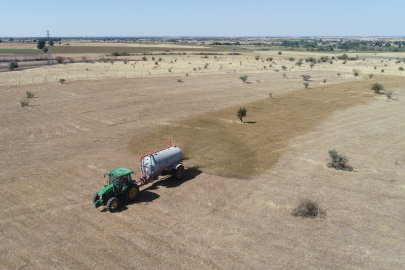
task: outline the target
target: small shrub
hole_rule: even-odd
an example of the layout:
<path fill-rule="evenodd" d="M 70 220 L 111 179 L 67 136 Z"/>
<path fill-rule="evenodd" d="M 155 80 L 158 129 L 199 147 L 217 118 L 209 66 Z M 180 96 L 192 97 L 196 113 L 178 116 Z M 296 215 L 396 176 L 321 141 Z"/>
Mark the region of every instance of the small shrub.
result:
<path fill-rule="evenodd" d="M 159 57 L 158 61 L 162 61 L 162 59 L 163 58 Z"/>
<path fill-rule="evenodd" d="M 289 59 L 290 61 L 294 61 L 296 59 L 294 57 L 290 57 Z"/>
<path fill-rule="evenodd" d="M 268 57 L 267 59 L 266 57 L 266 61 L 273 61 L 273 58 L 272 57 Z"/>
<path fill-rule="evenodd" d="M 237 116 L 240 120 L 242 123 L 242 118 L 245 117 L 246 117 L 247 111 L 245 107 L 241 108 L 243 107 L 240 107 L 237 112 Z"/>
<path fill-rule="evenodd" d="M 404 68 L 402 67 L 397 68 L 401 71 L 404 71 Z"/>
<path fill-rule="evenodd" d="M 244 75 L 239 77 L 239 79 L 243 81 L 245 83 L 247 81 L 248 77 L 246 74 Z"/>
<path fill-rule="evenodd" d="M 278 51 L 278 55 L 282 55 L 282 54 L 281 50 L 279 53 Z"/>
<path fill-rule="evenodd" d="M 381 94 L 381 91 L 385 89 L 384 88 L 382 84 L 375 83 L 373 84 L 371 89 L 374 90 L 375 93 L 380 94 Z"/>
<path fill-rule="evenodd" d="M 298 61 L 294 64 L 300 66 L 304 63 L 302 61 Z"/>
<path fill-rule="evenodd" d="M 339 73 L 337 73 L 338 77 L 340 77 L 342 75 Z"/>
<path fill-rule="evenodd" d="M 317 200 L 315 201 L 309 199 L 305 199 L 300 201 L 299 205 L 295 208 L 291 214 L 292 216 L 296 216 L 304 218 L 314 218 L 318 216 L 318 214 L 321 218 L 326 216 L 326 211 L 322 210 L 319 206 Z"/>
<path fill-rule="evenodd" d="M 55 58 L 58 63 L 63 63 L 63 62 L 65 59 L 65 57 L 59 56 L 58 56 Z"/>
<path fill-rule="evenodd" d="M 393 91 L 386 91 L 385 94 L 389 100 L 390 99 L 392 98 Z"/>
<path fill-rule="evenodd" d="M 17 68 L 19 67 L 17 66 L 19 66 L 17 61 L 13 61 L 9 63 L 8 66 L 9 70 L 13 70 Z"/>
<path fill-rule="evenodd" d="M 20 105 L 23 107 L 29 106 L 29 100 L 26 100 L 24 99 L 20 101 Z"/>
<path fill-rule="evenodd" d="M 353 169 L 354 168 L 346 164 L 349 160 L 350 159 L 342 154 L 338 154 L 338 152 L 337 151 L 333 149 L 334 150 L 329 150 L 329 154 L 332 160 L 332 161 L 327 164 L 329 166 L 327 167 L 332 167 L 338 170 L 343 170 L 352 171 Z"/>
<path fill-rule="evenodd" d="M 147 61 L 147 59 L 145 56 L 143 57 L 142 58 L 143 61 Z"/>
<path fill-rule="evenodd" d="M 384 73 L 385 70 L 383 69 L 382 68 L 381 73 Z"/>
<path fill-rule="evenodd" d="M 170 69 L 169 67 L 168 72 L 171 72 L 171 68 Z"/>
<path fill-rule="evenodd" d="M 285 71 L 287 68 L 287 67 L 283 65 L 281 68 Z"/>
<path fill-rule="evenodd" d="M 158 61 L 156 61 L 155 64 L 155 66 L 158 66 Z"/>
<path fill-rule="evenodd" d="M 150 58 L 152 59 L 153 62 L 155 59 L 155 57 Z"/>
<path fill-rule="evenodd" d="M 306 87 L 304 88 L 308 88 L 309 84 L 308 82 L 304 82 L 303 85 Z"/>
<path fill-rule="evenodd" d="M 346 60 L 341 64 L 346 64 L 347 60 Z"/>
<path fill-rule="evenodd" d="M 187 74 L 186 72 L 186 76 L 189 76 L 188 72 Z"/>
<path fill-rule="evenodd" d="M 312 61 L 310 65 L 311 69 L 315 66 L 315 65 Z"/>
<path fill-rule="evenodd" d="M 35 93 L 28 91 L 26 91 L 26 97 L 29 98 L 34 98 L 35 94 Z"/>
<path fill-rule="evenodd" d="M 259 54 L 258 56 L 257 54 L 255 57 L 255 60 L 259 60 L 260 58 Z"/>
<path fill-rule="evenodd" d="M 353 72 L 354 76 L 360 76 L 358 75 L 362 72 L 359 70 L 353 69 Z"/>
<path fill-rule="evenodd" d="M 283 75 L 284 78 L 288 76 L 287 75 L 285 72 Z"/>
<path fill-rule="evenodd" d="M 63 79 L 63 78 L 58 81 L 62 84 L 66 82 L 66 79 Z"/>
<path fill-rule="evenodd" d="M 323 62 L 327 62 L 329 59 L 329 57 L 327 56 L 323 56 L 319 59 Z"/>
<path fill-rule="evenodd" d="M 301 77 L 302 77 L 304 81 L 308 81 L 311 77 L 310 75 L 301 75 Z"/>
<path fill-rule="evenodd" d="M 177 82 L 181 82 L 179 83 L 183 82 L 182 79 L 178 79 Z"/>
<path fill-rule="evenodd" d="M 324 79 L 323 82 L 326 83 L 327 81 L 327 79 Z"/>
<path fill-rule="evenodd" d="M 333 64 L 333 61 L 331 60 L 328 62 L 331 64 Z"/>
<path fill-rule="evenodd" d="M 374 66 L 374 70 L 378 69 L 376 68 L 378 67 Z"/>
<path fill-rule="evenodd" d="M 115 52 L 111 53 L 111 56 L 120 56 L 120 53 L 118 52 Z"/>
<path fill-rule="evenodd" d="M 124 64 L 127 64 L 129 62 L 125 61 L 124 60 Z"/>
<path fill-rule="evenodd" d="M 269 97 L 272 98 L 272 93 L 269 93 Z"/>
<path fill-rule="evenodd" d="M 273 71 L 278 72 L 279 72 L 279 69 L 276 69 Z"/>

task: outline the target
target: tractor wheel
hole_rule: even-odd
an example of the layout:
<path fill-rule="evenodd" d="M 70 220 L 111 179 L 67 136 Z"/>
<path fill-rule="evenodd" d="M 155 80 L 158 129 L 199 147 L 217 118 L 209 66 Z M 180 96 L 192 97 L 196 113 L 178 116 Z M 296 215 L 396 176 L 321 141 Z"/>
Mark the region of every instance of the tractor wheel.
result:
<path fill-rule="evenodd" d="M 94 204 L 99 198 L 98 193 L 97 191 L 94 195 L 92 200 Z"/>
<path fill-rule="evenodd" d="M 111 197 L 108 201 L 106 207 L 109 212 L 113 212 L 117 209 L 119 205 L 119 201 L 118 198 L 115 197 Z"/>
<path fill-rule="evenodd" d="M 173 169 L 172 171 L 172 175 L 175 180 L 181 180 L 183 178 L 184 172 L 184 167 L 185 166 L 181 165 L 176 169 Z"/>
<path fill-rule="evenodd" d="M 127 191 L 126 196 L 126 200 L 129 201 L 133 201 L 138 197 L 139 193 L 139 186 L 136 184 L 134 184 L 130 186 Z"/>

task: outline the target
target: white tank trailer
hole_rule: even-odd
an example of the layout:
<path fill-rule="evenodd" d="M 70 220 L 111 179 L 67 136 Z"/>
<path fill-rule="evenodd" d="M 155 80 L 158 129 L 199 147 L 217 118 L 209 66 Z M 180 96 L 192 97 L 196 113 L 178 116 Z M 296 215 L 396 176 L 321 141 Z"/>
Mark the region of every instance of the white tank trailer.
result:
<path fill-rule="evenodd" d="M 172 145 L 170 141 L 169 147 L 160 150 L 144 156 L 140 157 L 140 165 L 142 174 L 140 178 L 143 184 L 145 184 L 157 180 L 160 175 L 166 170 L 172 174 L 175 179 L 180 180 L 183 176 L 184 172 L 184 168 L 182 162 L 183 156 L 182 152 L 178 146 Z"/>

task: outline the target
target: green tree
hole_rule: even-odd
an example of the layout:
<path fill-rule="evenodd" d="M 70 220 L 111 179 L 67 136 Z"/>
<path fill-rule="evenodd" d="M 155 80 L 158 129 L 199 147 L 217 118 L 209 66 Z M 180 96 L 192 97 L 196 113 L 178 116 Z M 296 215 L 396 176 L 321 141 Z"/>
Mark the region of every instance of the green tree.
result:
<path fill-rule="evenodd" d="M 241 108 L 243 107 L 240 107 L 237 112 L 237 116 L 240 120 L 242 123 L 242 118 L 245 117 L 246 117 L 247 111 L 245 107 Z"/>
<path fill-rule="evenodd" d="M 42 39 L 41 39 L 37 41 L 37 48 L 41 50 L 45 47 L 46 41 Z"/>
<path fill-rule="evenodd" d="M 239 79 L 240 79 L 245 83 L 247 81 L 248 77 L 246 74 L 244 75 L 239 77 Z"/>
<path fill-rule="evenodd" d="M 374 90 L 374 92 L 378 94 L 382 94 L 382 92 L 380 91 L 384 90 L 384 88 L 382 84 L 374 83 L 372 87 L 372 90 Z"/>

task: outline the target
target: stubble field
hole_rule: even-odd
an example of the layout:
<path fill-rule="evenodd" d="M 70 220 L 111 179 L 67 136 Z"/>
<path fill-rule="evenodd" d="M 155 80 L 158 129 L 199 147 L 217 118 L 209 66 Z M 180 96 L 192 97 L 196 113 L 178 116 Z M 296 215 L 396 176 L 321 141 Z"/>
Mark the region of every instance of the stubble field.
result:
<path fill-rule="evenodd" d="M 238 56 L 237 60 L 256 70 L 249 73 L 248 84 L 237 78 L 244 73 L 228 67 L 230 58 L 215 60 L 191 56 L 192 60 L 178 58 L 178 74 L 157 76 L 150 61 L 136 63 L 153 75 L 140 77 L 69 79 L 65 85 L 54 81 L 47 83 L 14 83 L 24 72 L 39 78 L 46 73 L 50 79 L 63 72 L 73 74 L 79 70 L 92 69 L 102 74 L 106 67 L 122 73 L 134 67 L 121 63 L 70 64 L 1 74 L 0 139 L 1 181 L 3 186 L 0 223 L 0 267 L 6 269 L 93 269 L 97 268 L 138 269 L 400 269 L 405 261 L 404 253 L 405 217 L 403 210 L 405 182 L 404 132 L 405 128 L 404 90 L 405 76 L 394 76 L 394 71 L 368 78 L 368 70 L 374 70 L 375 60 L 352 62 L 311 69 L 294 68 L 285 72 L 269 70 L 261 70 L 253 55 Z M 139 156 L 167 146 L 169 138 L 185 152 L 186 178 L 178 183 L 166 177 L 142 189 L 139 199 L 131 204 L 124 203 L 117 213 L 110 213 L 101 208 L 95 209 L 91 201 L 92 195 L 104 186 L 103 174 L 116 167 L 122 166 L 135 170 L 134 176 L 139 175 Z M 326 213 L 326 218 L 302 219 L 290 214 L 301 198 L 317 200 Z M 350 157 L 349 163 L 356 169 L 350 173 L 328 168 L 328 149 L 335 149 Z M 202 65 L 204 61 L 211 61 L 210 67 L 223 66 L 221 73 L 196 73 L 180 76 L 181 67 Z M 383 83 L 387 91 L 394 91 L 393 100 L 373 93 L 370 86 L 376 82 Z M 37 94 L 28 107 L 21 107 L 19 103 L 27 90 Z M 236 109 L 243 106 L 249 110 L 243 124 L 236 116 Z M 308 89 L 303 88 L 301 75 L 309 73 L 313 78 Z M 277 67 L 289 62 L 282 57 L 300 57 L 291 53 L 275 60 Z M 364 71 L 360 77 L 354 77 L 350 70 L 359 65 Z M 168 57 L 161 66 L 171 64 Z"/>

